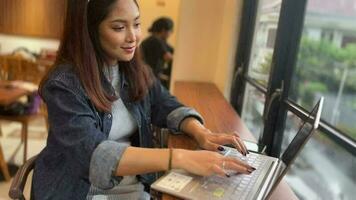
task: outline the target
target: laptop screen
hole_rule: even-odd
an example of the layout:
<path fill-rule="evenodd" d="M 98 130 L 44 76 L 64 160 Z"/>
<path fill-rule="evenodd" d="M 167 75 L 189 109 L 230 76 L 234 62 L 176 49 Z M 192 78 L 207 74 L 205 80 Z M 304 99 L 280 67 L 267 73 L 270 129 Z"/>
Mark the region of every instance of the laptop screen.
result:
<path fill-rule="evenodd" d="M 311 137 L 313 132 L 317 129 L 320 121 L 320 117 L 323 104 L 323 97 L 321 97 L 317 104 L 314 107 L 307 118 L 303 120 L 301 125 L 296 135 L 283 154 L 281 158 L 282 162 L 286 165 L 282 168 L 277 178 L 274 182 L 270 189 L 268 195 L 264 198 L 268 199 L 279 183 L 287 172 L 295 158 L 296 158 L 298 154 L 302 149 L 305 144 L 310 138 Z"/>
<path fill-rule="evenodd" d="M 306 120 L 303 121 L 296 135 L 283 154 L 281 158 L 285 165 L 289 166 L 294 159 L 302 148 L 303 146 L 308 140 L 311 136 L 314 130 L 317 129 L 319 124 L 323 101 L 323 97 L 321 97 L 317 104 L 314 107 L 310 113 Z"/>

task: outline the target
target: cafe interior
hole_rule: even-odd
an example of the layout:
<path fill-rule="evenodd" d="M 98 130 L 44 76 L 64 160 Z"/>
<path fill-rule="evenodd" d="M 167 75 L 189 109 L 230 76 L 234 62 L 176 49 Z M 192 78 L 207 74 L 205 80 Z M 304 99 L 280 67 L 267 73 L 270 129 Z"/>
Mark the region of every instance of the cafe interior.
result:
<path fill-rule="evenodd" d="M 264 146 L 265 154 L 278 157 L 291 139 L 287 133 L 299 126 L 300 119 L 306 119 L 311 107 L 303 106 L 303 99 L 292 99 L 293 89 L 304 92 L 308 89 L 308 80 L 299 80 L 300 84 L 307 85 L 305 90 L 293 86 L 296 61 L 302 57 L 297 52 L 302 39 L 306 34 L 312 38 L 325 38 L 337 44 L 338 49 L 347 48 L 347 44 L 356 44 L 356 27 L 350 19 L 356 17 L 356 0 L 324 3 L 320 0 L 299 1 L 287 0 L 256 0 L 251 1 L 239 0 L 137 0 L 140 7 L 142 38 L 149 37 L 148 29 L 154 20 L 163 16 L 171 18 L 175 25 L 168 43 L 175 49 L 172 69 L 168 79 L 170 83 L 169 91 L 185 104 L 194 108 L 204 117 L 206 125 L 210 130 L 217 132 L 239 132 L 242 138 Z M 38 86 L 42 79 L 51 69 L 55 63 L 62 33 L 67 0 L 0 0 L 0 199 L 30 199 L 32 172 L 36 156 L 45 146 L 48 133 L 47 111 L 46 106 L 38 94 Z M 322 135 L 311 139 L 322 147 L 310 148 L 309 158 L 297 160 L 297 165 L 278 186 L 270 199 L 351 199 L 356 185 L 356 156 L 355 127 L 349 120 L 355 119 L 354 83 L 355 69 L 342 64 L 344 57 L 332 63 L 340 67 L 330 70 L 338 76 L 336 91 L 328 93 L 326 89 L 318 84 L 311 86 L 314 90 L 304 98 L 315 104 L 317 98 L 324 95 L 326 104 L 318 131 Z M 153 128 L 157 147 L 166 147 L 196 149 L 197 145 L 189 137 L 172 135 L 168 130 Z M 338 123 L 341 119 L 342 96 L 344 91 L 350 91 L 346 96 L 351 100 L 344 104 L 352 106 L 343 112 L 348 114 L 345 123 Z M 308 163 L 317 158 L 325 164 L 325 170 Z M 161 199 L 179 199 L 165 193 Z M 326 169 L 334 172 L 327 175 Z M 321 45 L 316 51 L 326 47 Z M 314 64 L 319 59 L 311 59 Z M 346 123 L 350 129 L 344 129 Z M 351 59 L 356 54 L 349 54 Z"/>

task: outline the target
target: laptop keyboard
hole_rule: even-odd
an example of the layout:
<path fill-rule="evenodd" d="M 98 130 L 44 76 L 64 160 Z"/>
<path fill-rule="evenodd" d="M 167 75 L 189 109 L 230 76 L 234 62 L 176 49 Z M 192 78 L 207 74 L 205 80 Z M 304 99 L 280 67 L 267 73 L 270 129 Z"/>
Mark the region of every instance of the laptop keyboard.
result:
<path fill-rule="evenodd" d="M 238 158 L 246 162 L 250 165 L 256 168 L 256 170 L 250 174 L 243 174 L 237 175 L 233 178 L 233 182 L 236 186 L 232 196 L 235 197 L 232 199 L 245 199 L 250 191 L 251 191 L 256 182 L 258 177 L 259 177 L 261 170 L 257 169 L 261 169 L 261 165 L 264 164 L 265 159 L 264 157 L 259 155 L 260 154 L 248 154 L 246 157 L 240 154 L 238 151 L 234 150 L 230 150 L 230 152 L 228 152 L 227 156 L 232 157 Z M 231 174 L 231 171 L 227 173 Z"/>
<path fill-rule="evenodd" d="M 256 170 L 250 174 L 238 174 L 234 171 L 226 170 L 226 173 L 230 175 L 230 178 L 225 177 L 221 177 L 216 175 L 202 178 L 200 186 L 198 189 L 200 194 L 208 195 L 201 198 L 212 199 L 246 199 L 256 182 L 262 170 L 261 169 L 263 165 L 266 161 L 265 157 L 258 154 L 249 154 L 245 157 L 235 149 L 230 148 L 226 148 L 226 152 L 221 153 L 226 156 L 235 158 L 246 162 L 250 165 L 256 168 Z"/>

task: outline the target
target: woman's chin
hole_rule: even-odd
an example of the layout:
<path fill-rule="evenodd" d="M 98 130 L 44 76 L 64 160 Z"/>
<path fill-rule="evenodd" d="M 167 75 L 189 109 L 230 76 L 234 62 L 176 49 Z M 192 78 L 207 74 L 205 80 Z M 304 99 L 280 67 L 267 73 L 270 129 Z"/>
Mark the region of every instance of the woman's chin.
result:
<path fill-rule="evenodd" d="M 133 55 L 131 56 L 122 56 L 118 59 L 123 62 L 128 62 L 132 60 L 133 59 Z"/>

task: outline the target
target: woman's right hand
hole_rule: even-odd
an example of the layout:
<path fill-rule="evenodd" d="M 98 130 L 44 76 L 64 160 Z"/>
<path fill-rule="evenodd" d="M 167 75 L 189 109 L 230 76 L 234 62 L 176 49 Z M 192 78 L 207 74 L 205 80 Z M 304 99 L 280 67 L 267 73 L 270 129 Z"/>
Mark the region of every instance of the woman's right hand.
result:
<path fill-rule="evenodd" d="M 230 176 L 224 170 L 232 170 L 238 173 L 249 174 L 256 169 L 246 163 L 240 160 L 229 157 L 225 157 L 217 152 L 202 150 L 196 151 L 180 149 L 174 149 L 172 156 L 172 167 L 175 168 L 183 169 L 193 174 L 204 176 L 209 176 L 215 174 L 222 176 Z"/>

